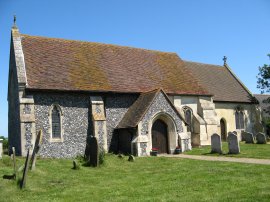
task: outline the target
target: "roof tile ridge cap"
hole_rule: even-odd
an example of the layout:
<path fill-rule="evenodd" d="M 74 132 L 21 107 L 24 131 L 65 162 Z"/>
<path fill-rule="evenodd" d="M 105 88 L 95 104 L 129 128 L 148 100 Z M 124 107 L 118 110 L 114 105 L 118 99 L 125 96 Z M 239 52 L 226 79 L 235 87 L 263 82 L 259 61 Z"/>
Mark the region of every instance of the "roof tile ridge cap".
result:
<path fill-rule="evenodd" d="M 172 52 L 157 50 L 150 49 L 144 48 L 135 47 L 123 45 L 114 44 L 98 42 L 86 41 L 75 39 L 69 39 L 61 38 L 51 37 L 35 35 L 23 34 L 20 35 L 24 37 L 40 38 L 44 39 L 64 41 L 72 42 L 89 43 L 98 45 L 111 46 L 112 46 L 120 48 L 125 48 L 139 50 L 150 52 L 153 52 L 167 54 L 173 54 L 177 55 L 177 53 L 173 52 Z"/>
<path fill-rule="evenodd" d="M 185 64 L 186 63 L 194 63 L 200 65 L 206 65 L 218 67 L 224 68 L 224 66 L 215 64 L 204 63 L 200 62 L 191 61 L 187 60 L 183 60 Z"/>
<path fill-rule="evenodd" d="M 236 80 L 248 93 L 249 95 L 250 93 L 251 97 L 254 97 L 252 93 L 251 94 L 251 90 L 250 92 L 249 90 L 240 80 L 232 70 L 227 63 L 224 64 L 225 70 L 226 68 L 229 72 Z"/>

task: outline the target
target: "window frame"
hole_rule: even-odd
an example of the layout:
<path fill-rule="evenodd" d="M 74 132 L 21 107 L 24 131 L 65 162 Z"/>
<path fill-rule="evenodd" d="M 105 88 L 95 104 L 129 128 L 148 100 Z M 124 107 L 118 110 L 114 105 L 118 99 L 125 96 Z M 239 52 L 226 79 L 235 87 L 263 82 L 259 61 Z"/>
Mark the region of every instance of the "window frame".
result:
<path fill-rule="evenodd" d="M 50 132 L 50 137 L 49 141 L 52 142 L 62 142 L 64 141 L 63 134 L 63 123 L 62 125 L 63 115 L 62 110 L 59 104 L 55 103 L 51 105 L 49 112 L 49 116 Z M 52 113 L 55 108 L 58 110 L 60 121 L 59 125 L 61 126 L 59 126 L 60 132 L 60 137 L 53 137 L 52 117 Z"/>
<path fill-rule="evenodd" d="M 181 109 L 183 109 L 184 115 L 184 116 L 186 123 L 188 123 L 187 120 L 186 114 L 189 110 L 190 114 L 190 123 L 187 127 L 187 132 L 193 132 L 193 120 L 192 122 L 193 116 L 193 111 L 190 107 L 186 106 L 185 106 Z"/>
<path fill-rule="evenodd" d="M 244 109 L 241 107 L 237 107 L 235 110 L 235 126 L 237 130 L 241 130 L 245 129 L 245 116 Z"/>

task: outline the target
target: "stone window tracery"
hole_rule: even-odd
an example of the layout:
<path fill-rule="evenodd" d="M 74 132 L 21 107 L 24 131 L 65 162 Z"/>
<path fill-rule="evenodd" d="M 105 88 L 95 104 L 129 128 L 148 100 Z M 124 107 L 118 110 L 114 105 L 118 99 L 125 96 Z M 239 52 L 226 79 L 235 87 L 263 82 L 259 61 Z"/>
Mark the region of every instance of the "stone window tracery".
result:
<path fill-rule="evenodd" d="M 56 104 L 53 104 L 51 107 L 50 113 L 49 117 L 50 116 L 51 135 L 51 141 L 55 141 L 59 142 L 63 141 L 62 132 L 63 134 L 62 127 L 62 112 L 60 106 Z"/>
<path fill-rule="evenodd" d="M 241 107 L 237 107 L 235 113 L 235 119 L 236 125 L 236 129 L 244 129 L 245 126 L 244 121 L 244 113 L 242 108 Z"/>

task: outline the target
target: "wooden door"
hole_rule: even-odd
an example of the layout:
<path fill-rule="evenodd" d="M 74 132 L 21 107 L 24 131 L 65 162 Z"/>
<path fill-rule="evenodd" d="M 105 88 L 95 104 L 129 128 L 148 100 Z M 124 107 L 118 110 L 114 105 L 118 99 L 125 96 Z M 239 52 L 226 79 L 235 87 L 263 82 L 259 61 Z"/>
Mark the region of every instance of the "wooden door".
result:
<path fill-rule="evenodd" d="M 222 119 L 221 118 L 220 123 L 221 135 L 222 141 L 226 141 L 226 125 L 224 120 Z"/>
<path fill-rule="evenodd" d="M 158 119 L 158 120 L 155 121 L 152 127 L 152 148 L 157 148 L 159 153 L 168 153 L 168 149 L 167 126 L 164 122 Z"/>

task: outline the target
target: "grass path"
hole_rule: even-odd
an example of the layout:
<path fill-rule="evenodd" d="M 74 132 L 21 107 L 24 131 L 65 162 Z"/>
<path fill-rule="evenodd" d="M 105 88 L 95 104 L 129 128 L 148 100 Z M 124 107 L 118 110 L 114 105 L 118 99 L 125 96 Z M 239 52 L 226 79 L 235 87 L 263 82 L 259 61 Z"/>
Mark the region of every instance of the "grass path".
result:
<path fill-rule="evenodd" d="M 184 154 L 194 155 L 211 156 L 228 157 L 243 158 L 247 158 L 266 159 L 270 159 L 270 144 L 247 144 L 243 142 L 240 142 L 240 154 L 228 154 L 228 144 L 227 142 L 223 142 L 222 145 L 222 149 L 223 153 L 221 154 L 215 154 L 211 153 L 211 146 L 203 146 L 199 148 L 192 148 L 192 150 L 190 151 L 184 152 Z"/>
<path fill-rule="evenodd" d="M 214 156 L 192 155 L 184 154 L 181 154 L 177 155 L 159 155 L 165 157 L 179 158 L 192 159 L 197 160 L 214 161 L 232 162 L 245 163 L 253 164 L 270 165 L 270 159 L 264 159 L 246 158 L 242 158 L 230 157 Z"/>

